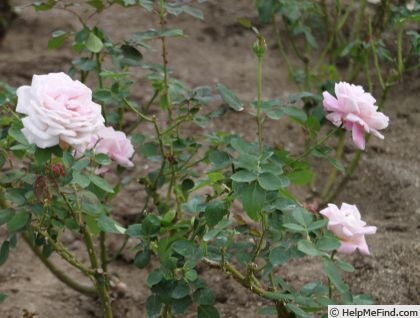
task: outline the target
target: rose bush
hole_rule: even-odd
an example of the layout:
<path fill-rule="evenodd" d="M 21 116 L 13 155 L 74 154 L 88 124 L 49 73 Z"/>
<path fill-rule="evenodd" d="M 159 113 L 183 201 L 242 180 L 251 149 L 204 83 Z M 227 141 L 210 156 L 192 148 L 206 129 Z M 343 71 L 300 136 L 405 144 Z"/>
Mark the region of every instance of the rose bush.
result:
<path fill-rule="evenodd" d="M 262 34 L 248 21 L 243 23 L 257 37 L 252 49 L 256 59 L 256 99 L 244 102 L 225 85 L 190 87 L 174 77 L 170 69 L 167 39 L 185 35 L 182 30 L 168 28 L 168 15 L 188 14 L 202 20 L 202 13 L 192 2 L 98 0 L 85 3 L 92 11 L 90 17 L 114 5 L 129 7 L 139 6 L 159 19 L 159 26 L 138 32 L 115 44 L 103 29 L 86 22 L 78 12 L 79 4 L 50 1 L 33 3 L 36 10 L 46 10 L 56 7 L 75 15 L 83 26 L 80 30 L 54 31 L 49 48 L 58 48 L 69 40 L 78 57 L 72 61 L 69 73 L 80 82 L 63 73 L 34 76 L 32 85 L 17 89 L 2 85 L 0 103 L 6 116 L 0 123 L 2 129 L 0 162 L 6 167 L 0 176 L 1 194 L 0 224 L 6 224 L 8 234 L 0 249 L 0 264 L 4 263 L 19 235 L 57 278 L 78 292 L 101 299 L 103 317 L 113 317 L 112 301 L 121 291 L 113 292 L 116 286 L 125 286 L 107 267 L 125 251 L 133 254 L 133 265 L 148 272 L 146 283 L 150 290 L 145 306 L 149 317 L 183 316 L 190 310 L 195 310 L 199 318 L 217 318 L 216 297 L 201 273 L 211 266 L 232 278 L 249 291 L 264 299 L 270 305 L 258 309 L 260 313 L 286 317 L 324 315 L 329 304 L 366 304 L 372 302 L 367 295 L 353 295 L 339 273 L 355 271 L 335 252 L 369 254 L 365 235 L 376 233 L 376 228 L 363 222 L 356 206 L 345 204 L 340 209 L 332 204 L 304 202 L 292 192 L 298 187 L 312 184 L 317 171 L 312 168 L 314 160 L 324 159 L 348 178 L 353 171 L 344 168 L 341 159 L 345 141 L 345 130 L 352 130 L 354 143 L 360 148 L 365 148 L 365 132 L 381 137 L 380 131 L 388 126 L 388 118 L 378 110 L 375 99 L 358 85 L 336 83 L 335 97 L 326 92 L 322 98 L 320 91 L 331 91 L 336 75 L 327 72 L 329 85 L 321 85 L 312 91 L 307 77 L 304 91 L 274 99 L 265 99 L 262 93 L 264 56 L 269 49 Z M 264 143 L 264 124 L 278 125 L 286 117 L 301 128 L 305 146 L 300 153 L 291 152 L 283 146 Z M 209 122 L 224 115 L 228 110 L 235 112 L 232 116 L 246 116 L 245 109 L 255 118 L 256 141 L 223 131 L 209 132 L 204 129 Z M 323 270 L 316 279 L 298 287 L 283 277 L 279 268 L 306 256 L 309 263 L 321 262 Z M 130 222 L 117 222 L 112 202 L 126 184 L 131 182 L 136 189 L 136 200 L 143 202 L 139 209 L 127 204 Z M 144 103 L 134 101 L 131 92 L 136 67 L 143 68 L 136 75 L 145 75 L 145 90 L 153 92 Z M 85 281 L 80 282 L 54 264 L 49 257 L 54 252 L 84 275 Z M 299 28 L 300 21 L 287 10 L 278 10 L 285 18 L 288 29 L 306 30 L 307 40 L 313 45 L 310 29 Z M 162 64 L 151 64 L 141 59 L 148 53 L 154 40 L 161 45 Z M 88 260 L 67 246 L 63 237 L 73 237 L 85 243 Z M 336 153 L 326 144 L 335 134 L 341 137 Z M 125 170 L 136 165 L 132 158 L 135 154 L 147 162 L 141 169 Z M 308 2 L 282 1 L 275 4 L 297 6 Z M 325 116 L 337 127 L 325 132 Z M 121 245 L 110 251 L 107 243 L 110 236 L 115 245 L 120 241 Z M 98 85 L 92 91 L 83 83 L 89 81 Z M 13 166 L 14 158 L 20 159 L 24 168 Z M 309 70 L 308 58 L 304 56 L 307 76 Z M 110 169 L 113 161 L 122 167 Z"/>

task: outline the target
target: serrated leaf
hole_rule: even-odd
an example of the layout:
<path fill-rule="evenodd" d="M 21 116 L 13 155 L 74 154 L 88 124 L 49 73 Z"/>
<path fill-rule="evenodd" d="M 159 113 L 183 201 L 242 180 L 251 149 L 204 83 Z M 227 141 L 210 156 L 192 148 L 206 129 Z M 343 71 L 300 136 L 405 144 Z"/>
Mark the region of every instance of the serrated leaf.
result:
<path fill-rule="evenodd" d="M 289 181 L 286 177 L 274 175 L 270 173 L 263 173 L 258 176 L 258 181 L 259 185 L 265 190 L 270 191 L 280 190 L 279 189 L 287 187 L 289 185 Z"/>
<path fill-rule="evenodd" d="M 67 32 L 60 30 L 59 30 L 52 33 L 52 37 L 48 42 L 48 49 L 52 49 L 50 50 L 56 49 L 62 46 L 67 38 L 68 36 Z"/>
<path fill-rule="evenodd" d="M 266 194 L 264 190 L 258 185 L 259 184 L 255 182 L 251 184 L 246 184 L 244 191 L 240 195 L 240 200 L 248 216 L 254 220 L 258 220 L 258 213 L 261 212 L 265 202 Z"/>
<path fill-rule="evenodd" d="M 317 256 L 324 255 L 323 253 L 316 248 L 314 244 L 306 240 L 300 240 L 297 245 L 298 250 L 307 255 L 312 256 Z"/>
<path fill-rule="evenodd" d="M 104 179 L 95 175 L 89 175 L 89 178 L 91 182 L 104 191 L 108 193 L 114 193 L 114 190 L 112 186 Z"/>
<path fill-rule="evenodd" d="M 204 305 L 199 305 L 197 311 L 198 318 L 219 318 L 220 316 L 217 310 L 214 306 Z"/>
<path fill-rule="evenodd" d="M 243 104 L 242 103 L 236 95 L 228 88 L 224 85 L 220 83 L 219 82 L 216 86 L 218 92 L 221 96 L 222 99 L 228 106 L 237 111 L 241 111 L 244 110 Z"/>
<path fill-rule="evenodd" d="M 20 230 L 24 228 L 27 224 L 30 219 L 30 213 L 26 211 L 18 211 L 7 223 L 7 227 L 9 232 L 15 232 Z"/>
<path fill-rule="evenodd" d="M 9 255 L 10 244 L 11 243 L 7 240 L 3 242 L 0 249 L 0 266 L 2 266 L 6 261 Z"/>
<path fill-rule="evenodd" d="M 257 175 L 249 171 L 245 170 L 240 170 L 232 175 L 231 178 L 233 180 L 237 182 L 241 182 L 241 183 L 245 182 L 249 182 L 253 181 L 257 179 Z"/>
<path fill-rule="evenodd" d="M 90 32 L 85 44 L 86 48 L 90 51 L 94 53 L 98 53 L 102 50 L 104 45 L 103 44 L 102 40 L 96 35 L 92 32 Z"/>
<path fill-rule="evenodd" d="M 104 232 L 109 233 L 124 234 L 126 231 L 126 229 L 111 218 L 105 215 L 102 215 L 98 220 L 98 225 L 100 229 Z"/>

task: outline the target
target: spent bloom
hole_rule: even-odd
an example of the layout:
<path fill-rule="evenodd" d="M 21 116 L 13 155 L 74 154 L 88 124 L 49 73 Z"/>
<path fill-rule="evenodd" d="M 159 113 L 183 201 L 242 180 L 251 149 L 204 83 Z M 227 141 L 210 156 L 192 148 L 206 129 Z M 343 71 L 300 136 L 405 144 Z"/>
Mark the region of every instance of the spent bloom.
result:
<path fill-rule="evenodd" d="M 46 75 L 34 75 L 32 81 L 31 86 L 22 86 L 18 88 L 17 93 L 18 100 L 16 111 L 26 115 L 22 120 L 24 128 L 23 127 L 22 132 L 30 143 L 35 144 L 40 148 L 46 148 L 61 144 L 67 144 L 74 147 L 84 147 L 88 145 L 91 140 L 93 134 L 104 125 L 104 119 L 101 113 L 101 106 L 92 101 L 92 91 L 81 82 L 72 80 L 69 76 L 63 73 L 50 73 Z"/>
<path fill-rule="evenodd" d="M 343 82 L 335 83 L 335 93 L 336 97 L 325 91 L 323 94 L 323 105 L 326 112 L 328 112 L 326 117 L 338 128 L 341 124 L 346 129 L 352 132 L 352 138 L 355 145 L 360 149 L 365 150 L 365 133 L 369 133 L 374 135 L 379 138 L 383 139 L 385 137 L 378 131 L 387 127 L 389 122 L 389 118 L 381 112 L 377 111 L 378 106 L 374 105 L 376 101 L 370 93 L 364 91 L 363 87 Z"/>
<path fill-rule="evenodd" d="M 88 147 L 90 149 L 94 148 L 97 153 L 102 153 L 108 155 L 110 159 L 116 162 L 120 165 L 127 168 L 135 166 L 130 159 L 133 155 L 135 151 L 131 142 L 127 137 L 125 133 L 120 131 L 116 131 L 111 127 L 103 127 L 93 136 L 90 143 Z"/>
<path fill-rule="evenodd" d="M 353 253 L 356 249 L 360 251 L 361 254 L 370 255 L 369 250 L 365 239 L 365 235 L 375 234 L 378 229 L 374 226 L 366 226 L 366 223 L 361 218 L 360 212 L 356 206 L 343 203 L 340 209 L 335 204 L 328 204 L 328 207 L 320 211 L 321 214 L 328 218 L 328 229 L 334 233 L 340 240 L 341 244 L 337 251 L 341 253 L 348 254 Z"/>

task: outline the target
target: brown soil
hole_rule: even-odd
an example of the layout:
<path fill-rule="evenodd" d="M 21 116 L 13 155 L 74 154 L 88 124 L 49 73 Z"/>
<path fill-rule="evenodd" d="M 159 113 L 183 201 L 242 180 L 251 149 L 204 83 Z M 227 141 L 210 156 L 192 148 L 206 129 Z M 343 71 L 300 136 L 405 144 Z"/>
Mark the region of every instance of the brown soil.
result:
<path fill-rule="evenodd" d="M 418 137 L 420 133 L 419 80 L 414 76 L 392 92 L 385 109 L 392 122 L 385 133 L 386 141 L 372 140 L 358 170 L 336 202 L 357 203 L 367 223 L 378 226 L 378 234 L 368 238 L 372 257 L 351 256 L 346 258 L 356 267 L 356 272 L 346 278 L 353 291 L 370 293 L 379 304 L 420 304 L 420 243 L 418 236 L 420 229 L 420 158 Z M 171 19 L 169 23 L 185 30 L 187 38 L 170 41 L 170 64 L 175 76 L 192 86 L 212 84 L 218 81 L 228 84 L 245 102 L 255 98 L 255 62 L 250 46 L 254 39 L 253 35 L 237 26 L 235 22 L 238 17 L 256 18 L 252 0 L 231 1 L 211 0 L 204 4 L 205 22 L 197 21 L 187 16 Z M 48 272 L 21 240 L 13 251 L 7 263 L 0 268 L 0 291 L 10 295 L 0 307 L 0 317 L 46 317 L 101 317 L 98 303 L 69 289 Z M 31 8 L 24 8 L 2 44 L 0 51 L 0 80 L 17 86 L 29 83 L 32 75 L 67 70 L 72 58 L 70 49 L 66 48 L 53 52 L 46 50 L 48 38 L 53 30 L 79 27 L 78 22 L 68 13 L 56 10 L 35 14 Z M 257 317 L 255 310 L 264 302 L 246 291 L 234 281 L 211 269 L 204 275 L 216 293 L 216 301 L 222 317 Z M 114 304 L 116 317 L 146 317 L 145 302 L 149 294 L 145 282 L 147 271 L 134 268 L 130 263 L 130 255 L 114 264 L 111 268 L 128 287 L 125 297 L 116 297 Z M 115 41 L 129 34 L 155 26 L 156 22 L 145 16 L 141 10 L 114 8 L 99 16 L 97 20 L 110 34 Z M 268 53 L 264 69 L 264 94 L 265 98 L 281 96 L 295 90 L 287 80 L 287 70 L 273 47 Z M 298 149 L 301 132 L 280 122 L 267 122 L 266 141 L 283 145 L 291 150 Z M 253 118 L 244 113 L 229 113 L 209 128 L 233 131 L 252 137 Z M 299 260 L 281 270 L 287 279 L 299 285 L 313 278 L 319 270 L 319 264 L 308 264 L 307 260 Z M 134 214 L 142 204 L 137 185 L 130 185 L 115 206 L 115 213 L 121 217 Z M 150 94 L 150 90 L 145 89 L 144 70 L 134 74 L 137 81 L 134 97 L 142 103 Z M 69 238 L 70 248 L 83 257 L 83 247 L 80 241 Z M 145 53 L 146 60 L 158 61 L 158 51 Z M 53 261 L 67 267 L 58 257 L 52 256 Z M 114 249 L 119 238 L 115 237 L 110 244 Z M 144 163 L 139 159 L 140 174 Z M 350 158 L 352 152 L 347 152 L 346 159 Z M 79 275 L 69 268 L 73 276 Z M 192 312 L 188 317 L 196 316 Z"/>

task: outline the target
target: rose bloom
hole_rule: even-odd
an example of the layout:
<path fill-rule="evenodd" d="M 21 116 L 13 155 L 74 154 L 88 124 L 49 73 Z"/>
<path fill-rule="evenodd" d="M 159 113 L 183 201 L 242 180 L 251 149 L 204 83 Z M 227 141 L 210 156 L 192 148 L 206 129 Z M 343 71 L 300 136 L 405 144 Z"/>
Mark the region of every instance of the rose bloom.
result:
<path fill-rule="evenodd" d="M 125 133 L 120 131 L 116 131 L 111 127 L 103 127 L 93 136 L 90 143 L 88 147 L 90 149 L 94 148 L 96 152 L 108 155 L 110 159 L 116 162 L 120 165 L 127 168 L 135 166 L 130 159 L 133 155 L 135 151 L 131 142 L 127 137 Z"/>
<path fill-rule="evenodd" d="M 364 91 L 362 87 L 343 82 L 335 83 L 335 90 L 336 98 L 327 92 L 323 92 L 323 103 L 325 111 L 329 112 L 326 117 L 337 127 L 343 125 L 345 129 L 352 131 L 352 136 L 354 144 L 360 149 L 365 150 L 365 133 L 370 133 L 382 139 L 385 137 L 378 131 L 387 127 L 390 119 L 382 113 L 377 111 L 378 108 L 375 104 L 376 101 L 371 94 Z"/>
<path fill-rule="evenodd" d="M 74 147 L 84 147 L 88 145 L 91 140 L 93 134 L 104 125 L 104 119 L 101 114 L 101 106 L 92 101 L 92 91 L 81 82 L 72 80 L 69 76 L 63 73 L 50 73 L 46 75 L 34 75 L 32 81 L 31 86 L 22 86 L 18 88 L 17 94 L 18 99 L 16 111 L 28 116 L 22 119 L 23 127 L 22 132 L 30 143 L 35 144 L 40 148 L 46 148 L 61 144 L 67 144 Z"/>
<path fill-rule="evenodd" d="M 320 211 L 321 214 L 328 218 L 328 229 L 334 233 L 341 241 L 341 245 L 337 251 L 341 253 L 348 254 L 353 253 L 356 249 L 360 251 L 361 254 L 370 255 L 369 250 L 365 239 L 365 235 L 375 234 L 378 229 L 374 226 L 366 226 L 366 222 L 362 221 L 360 213 L 358 209 L 355 205 L 350 205 L 343 202 L 340 210 L 335 204 L 328 204 L 328 207 Z"/>

